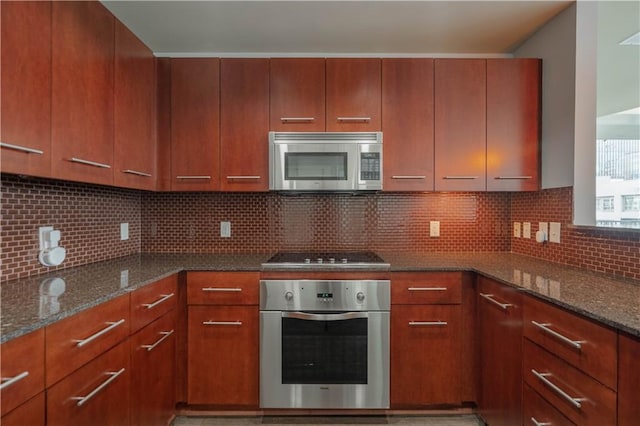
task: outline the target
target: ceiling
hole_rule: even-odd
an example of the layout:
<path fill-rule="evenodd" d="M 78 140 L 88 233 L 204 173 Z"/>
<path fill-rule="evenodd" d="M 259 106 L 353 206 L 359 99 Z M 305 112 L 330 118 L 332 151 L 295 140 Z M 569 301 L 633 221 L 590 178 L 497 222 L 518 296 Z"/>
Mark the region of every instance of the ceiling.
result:
<path fill-rule="evenodd" d="M 458 55 L 507 54 L 544 24 L 571 4 L 571 0 L 539 1 L 268 1 L 119 1 L 110 0 L 101 2 L 159 56 L 347 56 Z"/>

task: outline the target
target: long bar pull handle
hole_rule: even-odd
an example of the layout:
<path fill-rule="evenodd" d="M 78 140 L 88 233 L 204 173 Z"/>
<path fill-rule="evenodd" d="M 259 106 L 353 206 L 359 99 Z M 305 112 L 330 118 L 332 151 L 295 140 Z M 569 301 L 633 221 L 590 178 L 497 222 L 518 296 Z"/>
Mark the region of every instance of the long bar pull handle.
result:
<path fill-rule="evenodd" d="M 202 291 L 209 292 L 241 292 L 243 288 L 230 288 L 210 287 L 209 287 L 202 288 Z"/>
<path fill-rule="evenodd" d="M 534 178 L 531 176 L 498 176 L 494 178 L 500 180 L 526 180 Z"/>
<path fill-rule="evenodd" d="M 288 122 L 311 122 L 315 121 L 315 117 L 281 117 L 280 120 L 285 123 Z"/>
<path fill-rule="evenodd" d="M 71 162 L 87 165 L 100 168 L 111 168 L 111 166 L 107 164 L 82 159 L 74 157 L 73 157 L 68 160 Z"/>
<path fill-rule="evenodd" d="M 141 345 L 141 347 L 146 349 L 149 353 L 151 351 L 157 346 L 174 333 L 174 329 L 169 331 L 165 331 L 158 333 L 163 336 L 162 337 L 152 344 L 148 345 Z"/>
<path fill-rule="evenodd" d="M 232 326 L 240 326 L 243 324 L 242 321 L 205 321 L 201 324 L 206 325 L 213 325 Z"/>
<path fill-rule="evenodd" d="M 21 380 L 25 378 L 29 375 L 29 371 L 24 371 L 16 376 L 7 378 L 2 378 L 2 383 L 0 386 L 0 390 L 2 390 Z"/>
<path fill-rule="evenodd" d="M 130 169 L 127 169 L 122 171 L 123 173 L 130 174 L 143 177 L 152 177 L 152 174 L 146 173 L 147 172 L 142 172 Z"/>
<path fill-rule="evenodd" d="M 232 176 L 228 176 L 225 178 L 230 179 L 259 179 L 262 177 L 258 175 L 234 175 Z"/>
<path fill-rule="evenodd" d="M 126 319 L 122 319 L 116 322 L 107 322 L 108 326 L 94 334 L 85 339 L 81 340 L 73 340 L 76 344 L 77 347 L 82 347 L 94 340 L 114 329 L 124 323 Z"/>
<path fill-rule="evenodd" d="M 337 117 L 337 120 L 340 121 L 347 122 L 351 122 L 358 121 L 367 122 L 371 121 L 371 117 Z"/>
<path fill-rule="evenodd" d="M 71 397 L 70 399 L 79 401 L 75 404 L 79 407 L 83 405 L 91 399 L 106 387 L 125 371 L 125 368 L 121 368 L 118 372 L 106 372 L 105 374 L 110 376 L 110 377 L 88 394 L 83 397 Z"/>
<path fill-rule="evenodd" d="M 404 180 L 417 179 L 415 180 L 422 179 L 426 179 L 426 176 L 422 175 L 395 175 L 390 177 L 393 179 L 400 179 Z"/>
<path fill-rule="evenodd" d="M 411 326 L 444 326 L 448 325 L 448 322 L 444 321 L 410 321 L 408 324 Z"/>
<path fill-rule="evenodd" d="M 171 294 L 161 295 L 161 298 L 156 301 L 152 303 L 143 304 L 141 305 L 147 308 L 147 309 L 151 309 L 160 304 L 166 301 L 174 296 L 174 293 L 169 293 Z"/>
<path fill-rule="evenodd" d="M 552 423 L 550 422 L 541 422 L 536 419 L 533 417 L 530 418 L 532 424 L 535 426 L 552 426 Z"/>
<path fill-rule="evenodd" d="M 1 142 L 0 143 L 0 147 L 19 151 L 30 154 L 37 154 L 41 155 L 44 154 L 44 151 L 37 149 L 7 143 Z"/>
<path fill-rule="evenodd" d="M 175 177 L 178 179 L 184 180 L 195 179 L 211 179 L 211 176 L 207 175 L 179 175 Z"/>
<path fill-rule="evenodd" d="M 408 291 L 446 291 L 449 289 L 445 287 L 410 287 L 409 286 Z"/>
<path fill-rule="evenodd" d="M 581 402 L 586 400 L 586 398 L 577 398 L 571 396 L 562 389 L 550 381 L 547 377 L 553 376 L 551 373 L 540 373 L 533 369 L 530 371 L 546 385 L 557 393 L 557 394 L 577 408 L 581 408 Z"/>
<path fill-rule="evenodd" d="M 535 326 L 566 344 L 576 349 L 581 350 L 581 345 L 585 341 L 575 341 L 549 328 L 552 325 L 548 323 L 539 323 L 532 320 L 531 323 Z"/>
<path fill-rule="evenodd" d="M 514 304 L 505 303 L 501 303 L 494 299 L 493 298 L 493 294 L 487 294 L 479 293 L 481 297 L 500 307 L 501 309 L 506 310 L 510 307 L 514 306 L 512 305 Z"/>
<path fill-rule="evenodd" d="M 453 175 L 451 176 L 445 176 L 442 178 L 449 180 L 472 180 L 480 178 L 477 176 L 457 176 Z"/>

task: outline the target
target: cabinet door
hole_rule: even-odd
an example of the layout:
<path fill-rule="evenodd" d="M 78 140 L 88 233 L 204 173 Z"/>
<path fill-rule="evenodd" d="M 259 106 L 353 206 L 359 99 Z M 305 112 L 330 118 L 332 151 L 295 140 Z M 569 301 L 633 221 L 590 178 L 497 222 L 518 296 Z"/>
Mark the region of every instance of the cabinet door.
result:
<path fill-rule="evenodd" d="M 391 408 L 414 407 L 442 404 L 461 405 L 461 305 L 446 306 L 412 305 L 394 305 L 391 311 Z"/>
<path fill-rule="evenodd" d="M 52 2 L 52 176 L 61 179 L 111 185 L 113 181 L 114 125 L 113 115 L 114 63 L 114 17 L 100 2 L 71 1 L 71 2 Z"/>
<path fill-rule="evenodd" d="M 116 20 L 115 31 L 115 103 L 114 107 L 115 133 L 115 159 L 114 184 L 123 187 L 151 190 L 155 189 L 157 177 L 156 168 L 156 124 L 155 120 L 156 78 L 155 59 L 152 52 L 129 30 L 120 22 Z"/>
<path fill-rule="evenodd" d="M 220 168 L 221 190 L 226 191 L 267 191 L 269 186 L 268 132 L 269 128 L 269 59 L 228 59 L 221 59 L 221 137 Z"/>
<path fill-rule="evenodd" d="M 381 127 L 381 60 L 374 58 L 328 58 L 326 62 L 326 130 L 330 132 L 355 131 L 379 131 Z"/>
<path fill-rule="evenodd" d="M 1 116 L 0 125 L 0 140 L 2 144 L 0 168 L 2 172 L 49 177 L 51 169 L 51 2 L 33 2 L 13 1 L 0 4 L 1 22 L 1 40 L 0 47 L 2 68 L 0 93 Z"/>
<path fill-rule="evenodd" d="M 321 58 L 271 58 L 270 63 L 270 130 L 277 131 L 297 132 L 304 131 L 325 131 L 325 60 Z"/>
<path fill-rule="evenodd" d="M 522 391 L 522 316 L 521 295 L 514 289 L 502 285 L 480 276 L 478 290 L 479 294 L 477 307 L 478 317 L 478 331 L 480 386 L 479 412 L 487 423 L 493 426 L 511 426 L 521 423 Z"/>
<path fill-rule="evenodd" d="M 619 372 L 618 395 L 618 424 L 621 426 L 627 426 L 636 425 L 640 416 L 640 393 L 637 386 L 640 382 L 640 370 L 638 367 L 638 360 L 640 360 L 640 341 L 624 334 L 619 334 Z"/>
<path fill-rule="evenodd" d="M 435 191 L 482 191 L 486 189 L 486 61 L 482 59 L 435 59 Z"/>
<path fill-rule="evenodd" d="M 176 311 L 172 310 L 161 317 L 131 337 L 131 425 L 167 425 L 175 412 L 176 364 Z"/>
<path fill-rule="evenodd" d="M 487 59 L 487 191 L 534 191 L 539 189 L 540 116 L 541 108 L 541 61 L 537 59 Z"/>
<path fill-rule="evenodd" d="M 433 59 L 382 59 L 382 122 L 384 158 L 383 189 L 387 191 L 434 191 L 433 179 L 434 157 L 433 126 L 434 115 L 433 102 Z"/>
<path fill-rule="evenodd" d="M 171 60 L 171 190 L 176 191 L 213 191 L 219 189 L 218 173 L 219 167 L 220 91 L 219 72 L 219 58 L 180 58 Z"/>
<path fill-rule="evenodd" d="M 45 426 L 45 392 L 40 392 L 39 394 L 7 414 L 0 417 L 0 423 L 4 426 Z"/>
<path fill-rule="evenodd" d="M 189 306 L 188 311 L 188 390 L 187 403 L 192 404 L 206 404 L 230 407 L 258 407 L 259 357 L 259 312 L 257 306 Z"/>

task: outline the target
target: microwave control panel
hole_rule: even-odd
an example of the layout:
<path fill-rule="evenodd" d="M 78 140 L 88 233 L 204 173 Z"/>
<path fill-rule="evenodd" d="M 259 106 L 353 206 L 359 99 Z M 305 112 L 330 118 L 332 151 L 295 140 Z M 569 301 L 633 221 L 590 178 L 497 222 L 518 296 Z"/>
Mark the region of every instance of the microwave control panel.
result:
<path fill-rule="evenodd" d="M 361 152 L 360 155 L 360 180 L 375 180 L 379 181 L 381 179 L 380 174 L 381 169 L 380 152 Z"/>

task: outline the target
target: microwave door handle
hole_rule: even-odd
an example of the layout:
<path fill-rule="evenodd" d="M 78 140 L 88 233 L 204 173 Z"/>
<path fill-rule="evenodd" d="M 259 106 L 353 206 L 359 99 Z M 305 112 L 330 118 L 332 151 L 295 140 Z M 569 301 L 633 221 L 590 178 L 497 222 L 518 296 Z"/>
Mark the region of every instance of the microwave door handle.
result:
<path fill-rule="evenodd" d="M 348 320 L 360 318 L 368 318 L 368 312 L 349 312 L 333 314 L 314 314 L 302 312 L 282 312 L 282 318 L 289 318 L 305 320 L 316 321 L 331 321 Z"/>

